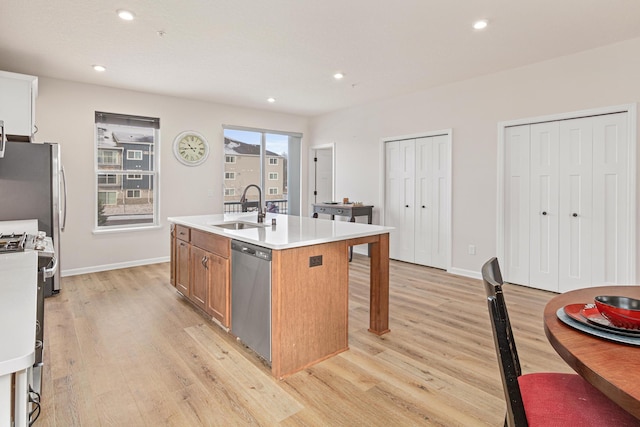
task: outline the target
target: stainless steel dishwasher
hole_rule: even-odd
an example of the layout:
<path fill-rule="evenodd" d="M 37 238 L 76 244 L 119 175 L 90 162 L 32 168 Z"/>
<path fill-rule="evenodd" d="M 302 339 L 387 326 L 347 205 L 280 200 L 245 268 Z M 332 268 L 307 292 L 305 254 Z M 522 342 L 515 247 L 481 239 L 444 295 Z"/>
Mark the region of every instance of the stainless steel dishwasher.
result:
<path fill-rule="evenodd" d="M 266 360 L 271 363 L 271 252 L 272 250 L 232 239 L 231 243 L 232 255 L 231 295 L 231 332 L 250 348 Z"/>

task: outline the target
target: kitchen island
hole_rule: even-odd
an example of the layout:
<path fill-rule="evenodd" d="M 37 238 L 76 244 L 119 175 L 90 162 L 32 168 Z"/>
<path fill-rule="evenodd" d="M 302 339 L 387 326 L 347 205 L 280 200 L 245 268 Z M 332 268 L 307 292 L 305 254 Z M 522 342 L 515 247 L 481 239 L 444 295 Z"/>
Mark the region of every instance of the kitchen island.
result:
<path fill-rule="evenodd" d="M 374 225 L 317 219 L 268 213 L 262 224 L 257 224 L 257 213 L 242 213 L 176 217 L 167 219 L 172 223 L 172 284 L 192 302 L 224 327 L 233 330 L 230 312 L 231 282 L 230 271 L 230 243 L 232 239 L 266 248 L 272 249 L 271 280 L 271 369 L 274 377 L 281 378 L 348 349 L 348 310 L 349 246 L 370 244 L 370 332 L 380 335 L 388 332 L 389 286 L 389 233 L 393 228 Z"/>

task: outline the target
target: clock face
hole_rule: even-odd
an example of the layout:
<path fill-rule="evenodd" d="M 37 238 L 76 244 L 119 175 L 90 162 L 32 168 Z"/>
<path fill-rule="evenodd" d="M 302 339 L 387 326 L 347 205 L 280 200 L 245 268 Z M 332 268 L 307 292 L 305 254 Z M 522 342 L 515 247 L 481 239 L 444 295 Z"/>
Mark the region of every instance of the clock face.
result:
<path fill-rule="evenodd" d="M 181 162 L 187 165 L 194 166 L 203 163 L 207 158 L 209 151 L 209 146 L 204 136 L 192 131 L 188 131 L 180 134 L 174 141 L 174 153 Z"/>

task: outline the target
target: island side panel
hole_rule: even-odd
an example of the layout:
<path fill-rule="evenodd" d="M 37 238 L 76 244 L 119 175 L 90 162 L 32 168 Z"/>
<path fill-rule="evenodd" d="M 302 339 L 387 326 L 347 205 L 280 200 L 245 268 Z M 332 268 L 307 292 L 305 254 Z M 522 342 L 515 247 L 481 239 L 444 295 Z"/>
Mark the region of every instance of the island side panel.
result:
<path fill-rule="evenodd" d="M 345 241 L 336 242 L 277 251 L 273 251 L 272 272 L 272 373 L 277 378 L 281 378 L 348 349 L 348 247 Z M 322 256 L 322 265 L 310 266 L 311 257 Z"/>

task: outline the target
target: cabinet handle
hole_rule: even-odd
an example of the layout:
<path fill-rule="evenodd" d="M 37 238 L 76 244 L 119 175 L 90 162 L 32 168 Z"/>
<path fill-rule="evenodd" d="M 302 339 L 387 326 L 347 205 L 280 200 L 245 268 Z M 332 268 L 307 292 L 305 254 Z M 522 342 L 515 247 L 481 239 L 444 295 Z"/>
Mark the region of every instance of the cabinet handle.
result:
<path fill-rule="evenodd" d="M 545 212 L 544 210 L 542 213 L 543 216 L 546 216 L 547 214 L 546 210 Z"/>
<path fill-rule="evenodd" d="M 423 210 L 425 208 L 427 207 L 424 205 L 422 205 Z"/>
<path fill-rule="evenodd" d="M 406 208 L 409 208 L 409 205 L 405 205 Z"/>
<path fill-rule="evenodd" d="M 572 216 L 574 217 L 578 217 L 578 214 L 577 213 L 573 213 Z"/>
<path fill-rule="evenodd" d="M 202 264 L 205 269 L 208 269 L 207 263 L 208 261 L 208 257 L 206 256 L 204 256 L 201 261 Z"/>

